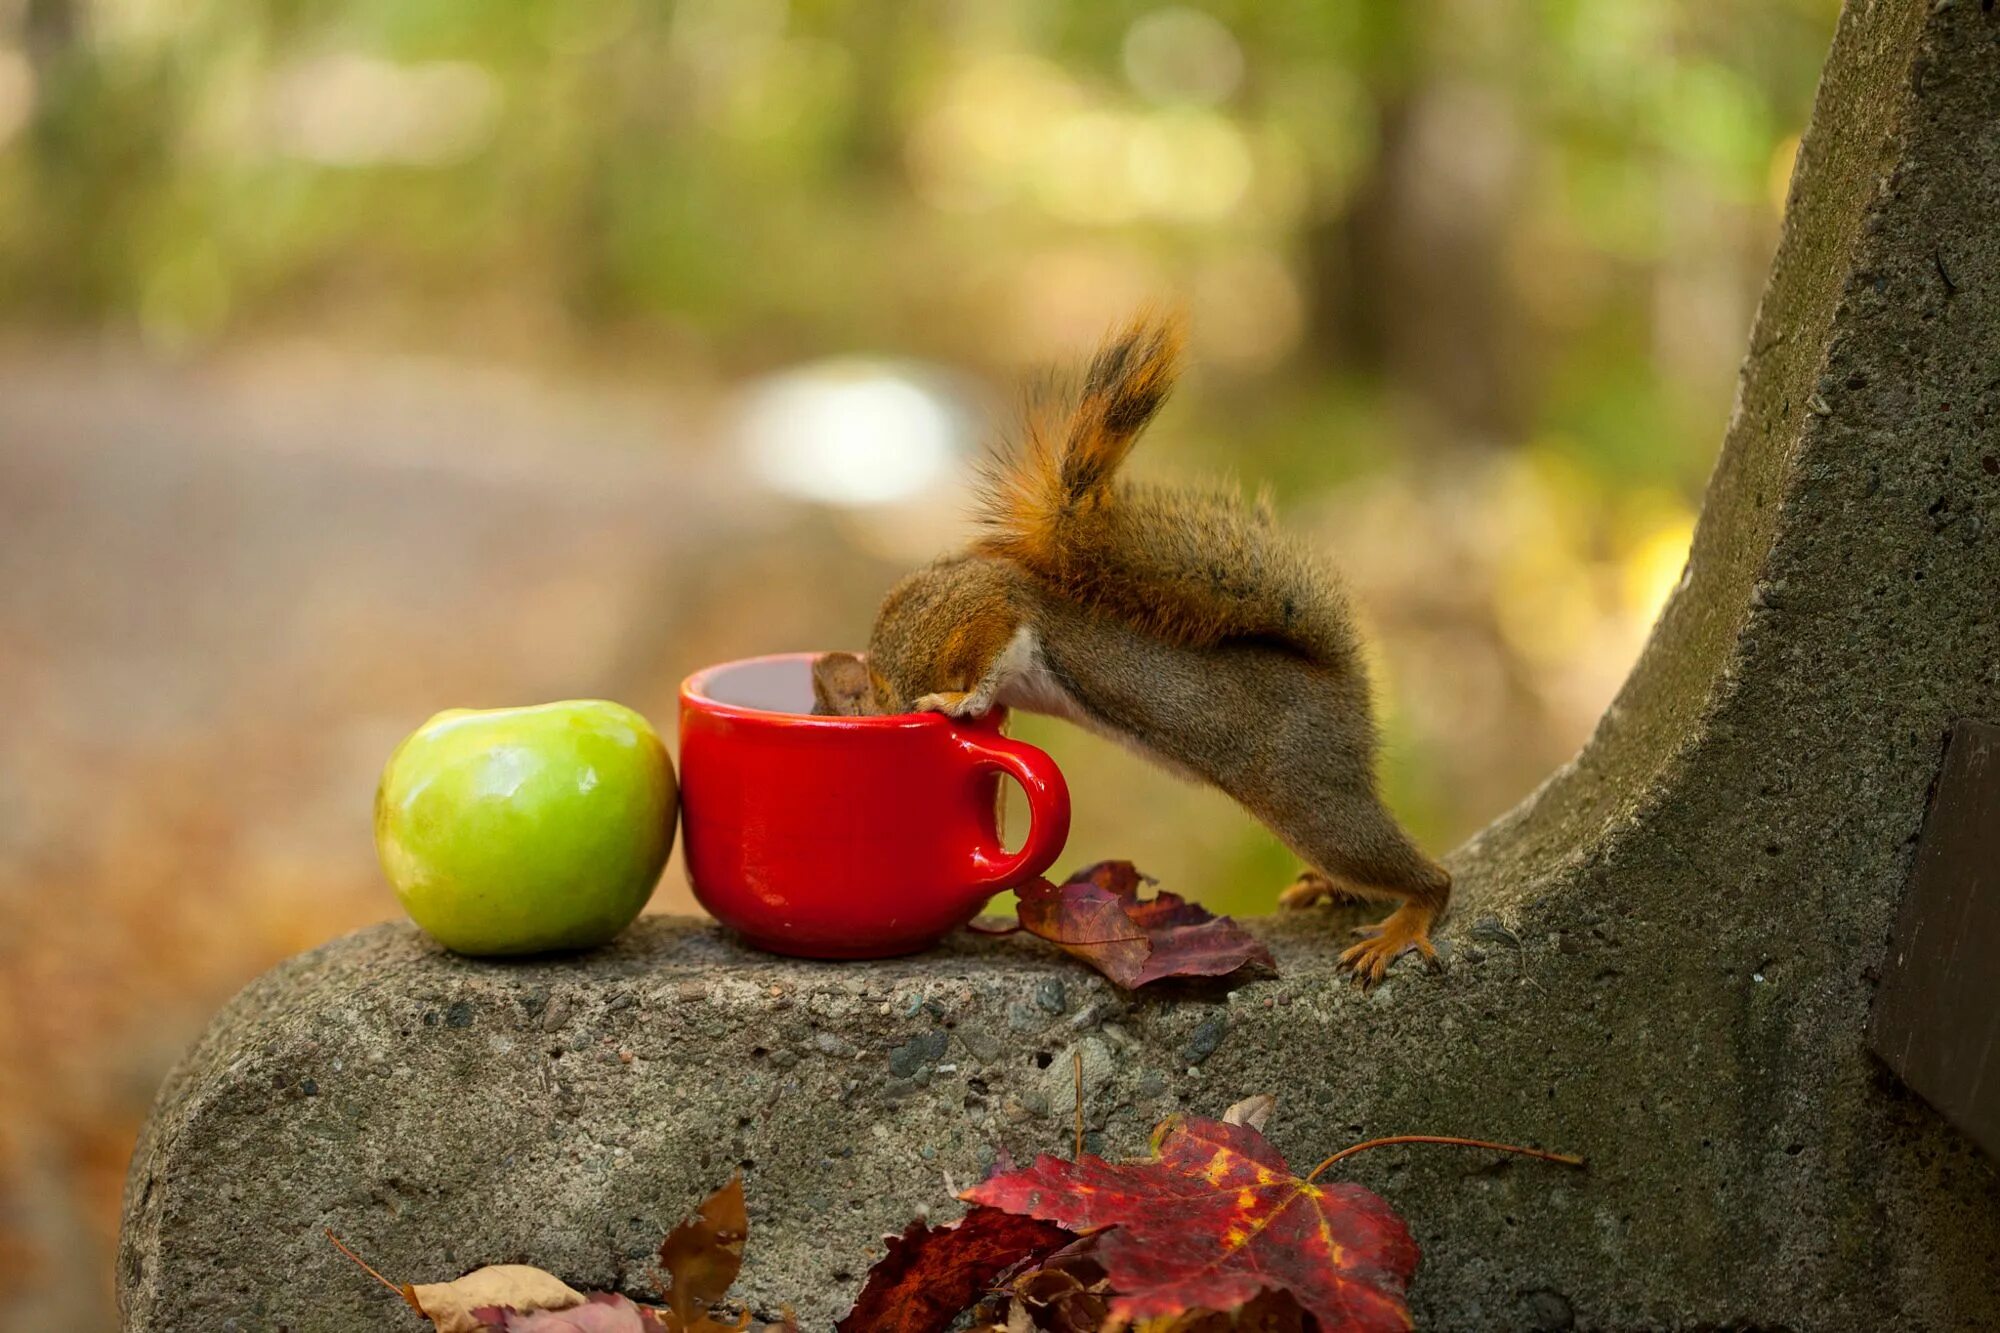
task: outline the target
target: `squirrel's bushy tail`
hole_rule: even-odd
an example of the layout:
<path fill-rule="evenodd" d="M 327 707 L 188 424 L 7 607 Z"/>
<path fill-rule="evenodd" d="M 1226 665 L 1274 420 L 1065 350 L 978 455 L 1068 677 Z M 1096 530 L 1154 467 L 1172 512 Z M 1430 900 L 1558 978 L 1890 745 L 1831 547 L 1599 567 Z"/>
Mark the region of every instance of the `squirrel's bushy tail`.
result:
<path fill-rule="evenodd" d="M 1203 647 L 1238 638 L 1280 646 L 1359 679 L 1358 652 L 1338 584 L 1306 552 L 1278 531 L 1263 503 L 1247 503 L 1232 490 L 1157 486 L 1123 481 L 1117 474 L 1137 438 L 1167 396 L 1178 372 L 1183 336 L 1179 318 L 1146 312 L 1115 333 L 1093 357 L 1079 392 L 1051 410 L 1030 412 L 1024 440 L 989 463 L 980 497 L 985 534 L 973 545 L 974 554 L 1012 560 L 1067 603 L 1105 614 L 1147 634 L 1182 646 Z"/>
<path fill-rule="evenodd" d="M 978 499 L 978 516 L 986 531 L 978 547 L 1049 574 L 1062 575 L 1079 553 L 1066 549 L 1078 534 L 1078 522 L 1107 503 L 1118 471 L 1139 436 L 1168 395 L 1179 372 L 1184 333 L 1178 315 L 1142 311 L 1097 350 L 1075 399 L 1052 411 L 1045 407 L 1031 408 L 1020 445 L 988 464 Z"/>

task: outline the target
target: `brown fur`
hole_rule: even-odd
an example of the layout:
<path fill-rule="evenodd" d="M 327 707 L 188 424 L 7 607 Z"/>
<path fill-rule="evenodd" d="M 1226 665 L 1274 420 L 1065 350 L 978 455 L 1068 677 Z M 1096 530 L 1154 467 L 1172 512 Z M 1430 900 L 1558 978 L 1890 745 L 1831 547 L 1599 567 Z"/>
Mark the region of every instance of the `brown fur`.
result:
<path fill-rule="evenodd" d="M 939 694 L 962 695 L 972 691 L 1015 633 L 1023 618 L 1015 571 L 997 563 L 967 556 L 946 557 L 900 581 L 888 594 L 877 614 L 877 630 L 871 637 L 868 659 L 881 712 L 909 712 L 923 698 Z M 896 626 L 894 634 L 882 633 L 883 626 Z"/>
<path fill-rule="evenodd" d="M 1349 611 L 1334 580 L 1275 526 L 1267 505 L 1223 491 L 1160 487 L 1120 480 L 1115 472 L 1167 395 L 1176 371 L 1183 338 L 1176 320 L 1155 318 L 1125 327 L 1094 359 L 1077 407 L 1059 432 L 1031 422 L 1022 444 L 990 462 L 978 507 L 985 532 L 972 551 L 1015 561 L 1065 597 L 1139 625 L 1173 643 L 1200 648 L 1241 636 L 1270 638 L 1319 659 L 1351 664 L 1356 654 Z"/>
<path fill-rule="evenodd" d="M 873 679 L 864 661 L 852 653 L 833 652 L 818 655 L 812 663 L 811 682 L 814 698 L 813 714 L 825 716 L 866 716 L 876 713 Z"/>
<path fill-rule="evenodd" d="M 867 659 L 879 711 L 978 711 L 1009 694 L 1007 649 L 1023 627 L 1033 632 L 1041 676 L 1056 682 L 1082 721 L 1233 795 L 1341 892 L 1403 900 L 1376 940 L 1349 950 L 1344 958 L 1370 981 L 1406 946 L 1429 953 L 1428 926 L 1447 901 L 1451 876 L 1421 853 L 1380 801 L 1374 772 L 1378 744 L 1368 685 L 1350 612 L 1336 580 L 1308 551 L 1278 530 L 1267 507 L 1223 491 L 1157 487 L 1120 480 L 1117 471 L 1172 387 L 1183 340 L 1176 320 L 1142 316 L 1115 334 L 1095 356 L 1066 417 L 1032 416 L 1024 440 L 989 466 L 979 508 L 985 531 L 967 553 L 941 560 L 899 582 L 879 610 Z"/>

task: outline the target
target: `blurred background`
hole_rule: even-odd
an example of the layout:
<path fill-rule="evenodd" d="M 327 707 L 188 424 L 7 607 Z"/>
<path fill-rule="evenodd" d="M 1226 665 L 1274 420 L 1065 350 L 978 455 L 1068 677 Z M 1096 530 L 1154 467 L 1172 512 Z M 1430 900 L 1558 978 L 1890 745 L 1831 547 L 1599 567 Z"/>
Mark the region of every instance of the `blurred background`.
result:
<path fill-rule="evenodd" d="M 544 6 L 419 0 L 0 0 L 0 1288 L 19 1327 L 111 1328 L 110 1259 L 126 1157 L 154 1087 L 220 1001 L 275 960 L 396 910 L 373 864 L 368 804 L 393 743 L 435 709 L 608 695 L 672 732 L 678 678 L 725 656 L 862 644 L 875 599 L 900 572 L 961 539 L 968 460 L 1006 424 L 1023 373 L 1076 358 L 1138 302 L 1177 299 L 1192 314 L 1194 369 L 1134 464 L 1147 477 L 1233 476 L 1273 488 L 1283 516 L 1346 569 L 1376 648 L 1393 804 L 1441 852 L 1516 801 L 1578 745 L 1621 679 L 1682 564 L 1836 6 L 1831 0 L 1377 0 L 1336 5 L 1130 0 L 572 0 Z M 1220 910 L 1262 912 L 1294 863 L 1241 813 L 1080 734 L 1030 718 L 1015 729 L 1058 755 L 1078 796 L 1071 862 L 1122 855 Z M 677 864 L 654 907 L 691 908 Z"/>

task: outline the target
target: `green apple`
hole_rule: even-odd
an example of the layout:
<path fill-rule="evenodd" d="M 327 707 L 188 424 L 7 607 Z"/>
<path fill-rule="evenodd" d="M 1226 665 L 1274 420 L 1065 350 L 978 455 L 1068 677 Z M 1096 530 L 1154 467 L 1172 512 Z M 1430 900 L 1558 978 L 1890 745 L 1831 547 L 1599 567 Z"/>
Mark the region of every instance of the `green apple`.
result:
<path fill-rule="evenodd" d="M 657 734 L 640 715 L 616 703 L 585 699 L 517 708 L 441 711 L 403 741 L 385 764 L 375 803 L 375 835 L 380 862 L 409 916 L 447 948 L 472 955 L 509 955 L 594 946 L 612 939 L 637 916 L 655 887 L 673 842 L 678 794 L 671 762 Z"/>

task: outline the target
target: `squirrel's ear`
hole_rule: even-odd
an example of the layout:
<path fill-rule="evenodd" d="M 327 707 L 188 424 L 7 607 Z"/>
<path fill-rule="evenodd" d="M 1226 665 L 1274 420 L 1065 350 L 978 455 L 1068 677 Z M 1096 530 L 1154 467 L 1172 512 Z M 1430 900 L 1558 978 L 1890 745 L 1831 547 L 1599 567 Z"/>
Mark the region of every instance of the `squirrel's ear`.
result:
<path fill-rule="evenodd" d="M 854 653 L 830 651 L 813 659 L 811 672 L 815 714 L 831 716 L 868 716 L 879 712 L 874 696 L 873 683 L 866 665 Z"/>

